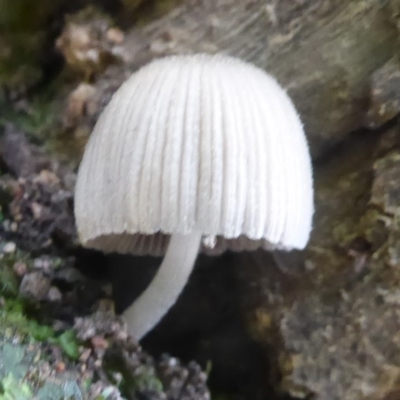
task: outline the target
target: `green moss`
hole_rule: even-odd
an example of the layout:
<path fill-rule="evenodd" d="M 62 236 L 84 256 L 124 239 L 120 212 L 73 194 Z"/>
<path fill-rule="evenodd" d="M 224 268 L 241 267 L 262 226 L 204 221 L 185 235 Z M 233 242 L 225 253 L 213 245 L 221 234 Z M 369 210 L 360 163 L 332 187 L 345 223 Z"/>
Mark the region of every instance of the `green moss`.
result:
<path fill-rule="evenodd" d="M 0 296 L 7 298 L 11 298 L 15 299 L 17 297 L 19 289 L 19 282 L 17 277 L 13 269 L 14 265 L 18 262 L 21 262 L 27 265 L 31 263 L 28 254 L 17 249 L 15 252 L 7 254 L 0 254 Z M 5 245 L 5 241 L 0 241 L 0 249 Z M 6 197 L 3 201 L 7 201 Z M 12 199 L 8 199 L 9 202 Z M 0 204 L 2 202 L 0 199 Z"/>
<path fill-rule="evenodd" d="M 0 333 L 3 332 L 8 331 L 18 335 L 23 341 L 32 338 L 40 342 L 45 342 L 60 346 L 66 356 L 73 360 L 79 359 L 79 347 L 80 343 L 77 339 L 73 330 L 67 330 L 61 334 L 57 334 L 52 327 L 38 323 L 38 322 L 25 316 L 25 305 L 21 300 L 17 299 L 15 300 L 6 300 L 5 305 L 0 311 Z"/>
<path fill-rule="evenodd" d="M 18 296 L 19 292 L 19 281 L 13 270 L 13 265 L 18 261 L 30 264 L 27 255 L 19 251 L 12 254 L 5 254 L 0 261 L 0 295 L 2 298 L 3 304 L 0 310 L 0 335 L 10 332 L 16 334 L 24 340 L 29 340 L 32 338 L 40 342 L 48 342 L 60 346 L 68 357 L 75 360 L 79 357 L 79 353 L 78 349 L 79 345 L 78 341 L 73 331 L 67 331 L 59 335 L 49 326 L 41 324 L 28 316 L 36 311 L 37 305 L 28 302 Z"/>
<path fill-rule="evenodd" d="M 142 370 L 140 374 L 133 379 L 131 374 L 129 371 L 125 371 L 118 369 L 115 370 L 115 372 L 119 372 L 122 374 L 123 378 L 121 382 L 119 382 L 118 386 L 122 393 L 130 393 L 138 391 L 142 392 L 150 390 L 148 391 L 163 392 L 163 385 L 159 378 L 157 377 L 153 368 L 150 367 Z M 114 383 L 117 384 L 117 382 Z"/>
<path fill-rule="evenodd" d="M 42 77 L 42 72 L 40 67 L 39 48 L 43 46 L 44 38 L 43 33 L 38 33 L 30 35 L 18 34 L 6 35 L 0 38 L 0 86 L 6 87 L 10 90 L 25 90 L 39 81 Z"/>
<path fill-rule="evenodd" d="M 12 374 L 9 374 L 5 377 L 4 377 L 0 383 L 0 400 L 28 400 L 32 399 L 32 392 L 29 386 L 26 382 L 21 383 L 16 380 Z"/>
<path fill-rule="evenodd" d="M 77 383 L 77 376 L 68 372 L 55 375 L 48 375 L 48 365 L 45 359 L 46 356 L 41 345 L 33 341 L 28 344 L 21 343 L 18 337 L 14 336 L 8 337 L 4 337 L 0 336 L 0 400 L 29 400 L 33 399 L 42 400 L 75 400 L 87 398 L 83 396 L 82 389 Z M 13 344 L 9 344 L 12 337 Z M 42 366 L 44 374 L 42 374 Z"/>
<path fill-rule="evenodd" d="M 54 335 L 54 331 L 49 327 L 38 324 L 36 321 L 28 319 L 25 315 L 25 305 L 21 299 L 7 299 L 4 306 L 0 311 L 0 332 L 9 331 L 19 335 L 22 339 L 31 337 L 38 340 L 43 341 Z"/>
<path fill-rule="evenodd" d="M 42 147 L 42 149 L 51 154 L 55 154 L 59 161 L 69 163 L 76 163 L 80 160 L 86 139 L 81 139 L 77 138 L 70 131 L 66 131 L 62 124 L 62 117 L 65 105 L 61 98 L 60 93 L 61 89 L 66 83 L 66 79 L 65 74 L 61 74 L 58 78 L 42 92 L 37 94 L 31 98 L 27 109 L 17 110 L 10 107 L 2 106 L 0 101 L 0 131 L 2 126 L 7 123 L 11 123 L 23 131 L 31 142 Z M 0 191 L 0 206 L 2 204 Z"/>
<path fill-rule="evenodd" d="M 47 21 L 51 15 L 62 2 L 63 1 L 58 1 L 38 0 L 34 1 L 18 0 L 0 0 L 0 25 L 2 28 L 12 32 L 19 31 L 31 32 L 43 28 L 43 22 Z"/>
<path fill-rule="evenodd" d="M 152 368 L 149 368 L 149 370 L 145 371 L 139 376 L 135 378 L 136 379 L 131 382 L 133 388 L 138 391 L 147 391 L 147 390 L 151 391 L 160 392 L 163 390 L 163 386 L 161 381 L 157 378 Z"/>
<path fill-rule="evenodd" d="M 8 122 L 11 122 L 26 133 L 33 141 L 40 142 L 44 142 L 50 138 L 56 136 L 57 132 L 56 127 L 57 115 L 59 111 L 54 101 L 53 89 L 47 92 L 37 96 L 32 99 L 27 110 L 17 110 L 10 108 L 3 108 L 2 113 L 0 116 L 0 125 L 3 125 Z"/>
<path fill-rule="evenodd" d="M 61 346 L 61 347 L 68 356 L 72 359 L 76 360 L 78 359 L 80 354 L 79 351 L 79 343 L 75 333 L 73 330 L 67 330 L 59 336 L 56 338 L 52 338 L 53 342 Z"/>
<path fill-rule="evenodd" d="M 12 268 L 4 259 L 0 261 L 0 296 L 16 296 L 18 293 L 18 287 L 19 289 L 18 281 Z"/>
<path fill-rule="evenodd" d="M 109 387 L 109 388 L 104 389 L 101 395 L 96 397 L 94 400 L 106 400 L 110 398 L 109 396 L 112 395 L 113 391 L 113 389 Z"/>
<path fill-rule="evenodd" d="M 103 361 L 103 365 L 110 381 L 118 387 L 122 394 L 128 395 L 129 393 L 133 393 L 137 391 L 143 391 L 150 390 L 158 392 L 162 392 L 163 388 L 163 385 L 161 381 L 157 376 L 155 369 L 151 366 L 142 366 L 139 374 L 133 377 L 132 374 L 131 368 L 120 352 L 115 347 L 110 349 Z M 121 380 L 116 381 L 114 377 L 117 375 L 121 376 Z"/>
<path fill-rule="evenodd" d="M 28 87 L 39 81 L 42 76 L 41 64 L 43 63 L 44 55 L 48 41 L 48 37 L 51 33 L 48 23 L 53 15 L 64 0 L 53 1 L 41 0 L 32 1 L 20 0 L 0 0 L 0 86 L 5 86 L 11 89 Z"/>

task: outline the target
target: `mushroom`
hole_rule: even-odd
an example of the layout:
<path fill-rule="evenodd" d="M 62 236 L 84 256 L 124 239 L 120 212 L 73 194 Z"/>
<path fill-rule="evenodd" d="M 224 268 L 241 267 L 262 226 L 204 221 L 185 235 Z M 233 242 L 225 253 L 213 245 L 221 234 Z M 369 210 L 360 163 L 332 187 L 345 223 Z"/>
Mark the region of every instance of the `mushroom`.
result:
<path fill-rule="evenodd" d="M 234 251 L 264 249 L 301 249 L 305 247 L 311 230 L 313 210 L 313 187 L 310 155 L 300 119 L 288 95 L 271 76 L 254 66 L 229 56 L 200 54 L 165 57 L 151 62 L 134 73 L 117 91 L 101 115 L 87 144 L 78 174 L 75 197 L 75 213 L 79 238 L 84 246 L 107 252 L 165 255 L 161 265 L 150 285 L 124 313 L 130 334 L 138 341 L 146 335 L 162 318 L 176 301 L 188 280 L 199 251 L 217 254 L 229 249 Z"/>

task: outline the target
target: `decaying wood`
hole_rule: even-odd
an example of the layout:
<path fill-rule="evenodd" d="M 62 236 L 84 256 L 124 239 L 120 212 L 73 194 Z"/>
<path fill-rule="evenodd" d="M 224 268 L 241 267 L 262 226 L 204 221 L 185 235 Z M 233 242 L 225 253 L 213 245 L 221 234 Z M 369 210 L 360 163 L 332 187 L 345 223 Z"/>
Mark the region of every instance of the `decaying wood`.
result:
<path fill-rule="evenodd" d="M 269 71 L 286 87 L 293 98 L 305 124 L 310 141 L 313 155 L 317 156 L 349 133 L 364 126 L 365 115 L 368 108 L 368 96 L 371 74 L 378 69 L 396 53 L 398 47 L 398 29 L 396 23 L 398 0 L 267 0 L 205 0 L 201 1 L 187 0 L 183 4 L 162 18 L 142 27 L 136 28 L 126 34 L 123 48 L 125 63 L 111 68 L 97 81 L 96 85 L 102 105 L 106 104 L 111 94 L 131 72 L 152 58 L 168 54 L 202 52 L 224 52 L 249 61 Z M 93 123 L 97 115 L 91 117 Z"/>

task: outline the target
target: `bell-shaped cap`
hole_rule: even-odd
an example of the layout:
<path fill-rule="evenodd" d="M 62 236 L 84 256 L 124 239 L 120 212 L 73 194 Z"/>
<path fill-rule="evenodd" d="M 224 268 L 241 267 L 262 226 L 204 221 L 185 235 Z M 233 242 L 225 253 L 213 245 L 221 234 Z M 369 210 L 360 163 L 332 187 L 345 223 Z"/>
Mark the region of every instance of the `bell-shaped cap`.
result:
<path fill-rule="evenodd" d="M 273 78 L 260 69 L 237 59 L 220 55 L 190 55 L 168 57 L 156 60 L 138 70 L 118 90 L 100 117 L 88 142 L 78 175 L 75 199 L 75 214 L 80 241 L 86 246 L 107 251 L 137 253 L 163 254 L 171 233 L 186 234 L 198 229 L 205 237 L 216 238 L 216 252 L 228 248 L 236 250 L 254 249 L 258 247 L 286 249 L 302 249 L 307 243 L 312 225 L 313 205 L 312 167 L 307 143 L 299 117 L 289 97 Z"/>

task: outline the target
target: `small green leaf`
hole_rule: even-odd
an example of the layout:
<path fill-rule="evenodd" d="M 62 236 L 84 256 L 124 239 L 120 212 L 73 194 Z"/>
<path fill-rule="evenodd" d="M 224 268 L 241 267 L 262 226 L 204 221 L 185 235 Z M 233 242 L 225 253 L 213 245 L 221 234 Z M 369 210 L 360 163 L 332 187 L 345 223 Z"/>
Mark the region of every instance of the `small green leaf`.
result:
<path fill-rule="evenodd" d="M 53 336 L 54 336 L 54 331 L 51 327 L 43 325 L 40 325 L 33 321 L 32 321 L 30 325 L 30 330 L 33 338 L 39 341 L 44 341 L 48 339 Z"/>
<path fill-rule="evenodd" d="M 67 330 L 57 338 L 57 340 L 58 344 L 62 347 L 65 353 L 71 358 L 75 360 L 79 358 L 80 353 L 79 352 L 79 347 L 76 336 L 75 332 L 71 330 Z"/>

